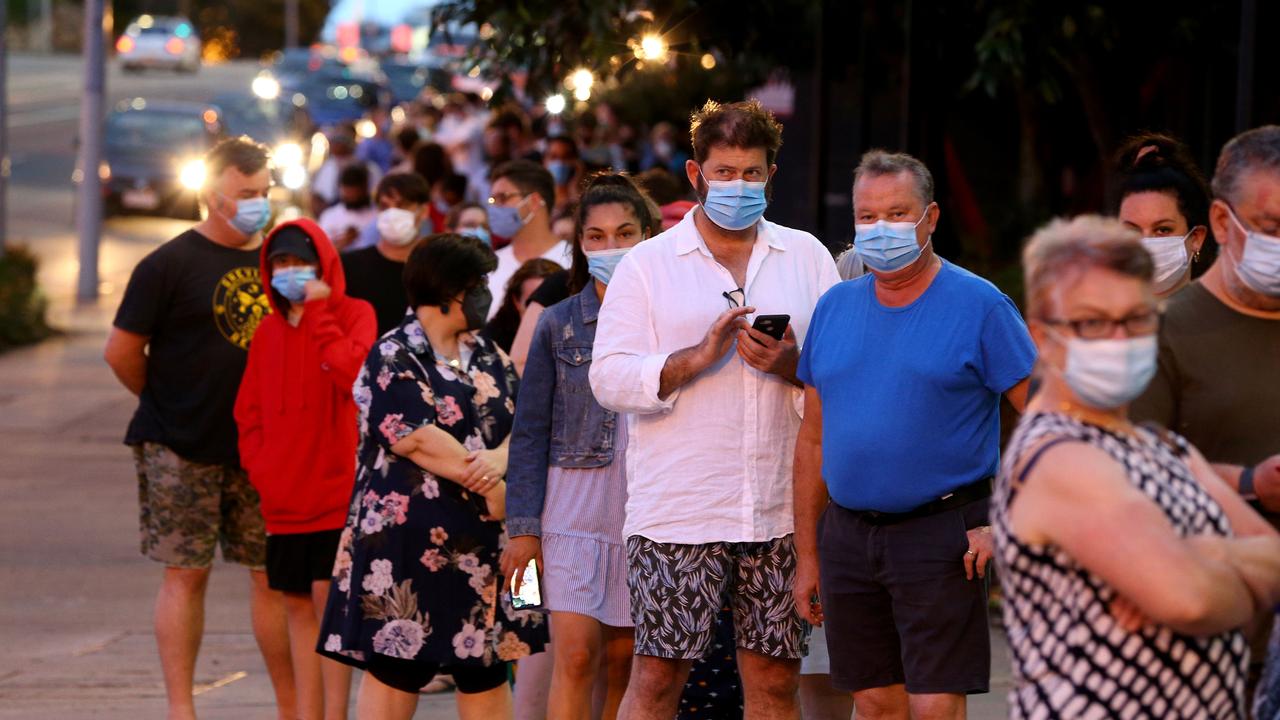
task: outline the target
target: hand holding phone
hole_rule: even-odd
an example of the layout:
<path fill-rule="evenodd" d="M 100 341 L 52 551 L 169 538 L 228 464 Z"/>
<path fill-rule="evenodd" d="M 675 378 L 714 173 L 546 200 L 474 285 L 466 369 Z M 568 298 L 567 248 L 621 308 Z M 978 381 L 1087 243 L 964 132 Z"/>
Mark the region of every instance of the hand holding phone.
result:
<path fill-rule="evenodd" d="M 790 320 L 790 316 L 786 314 L 776 314 L 774 315 L 761 315 L 757 316 L 752 326 L 753 329 L 769 336 L 776 340 L 782 340 Z"/>
<path fill-rule="evenodd" d="M 510 588 L 513 608 L 517 610 L 533 609 L 541 607 L 542 603 L 536 558 L 530 560 L 524 571 L 522 579 L 517 588 L 517 577 L 512 576 Z"/>

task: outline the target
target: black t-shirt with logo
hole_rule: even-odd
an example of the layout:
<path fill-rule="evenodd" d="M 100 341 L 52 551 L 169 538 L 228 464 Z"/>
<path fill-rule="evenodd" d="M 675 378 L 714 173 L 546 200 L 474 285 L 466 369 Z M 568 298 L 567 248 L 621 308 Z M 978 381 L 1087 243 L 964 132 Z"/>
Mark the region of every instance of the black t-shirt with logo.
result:
<path fill-rule="evenodd" d="M 341 257 L 346 283 L 346 291 L 348 296 L 368 301 L 374 308 L 379 336 L 399 326 L 405 316 L 408 305 L 407 293 L 403 280 L 404 263 L 386 258 L 375 246 L 342 253 Z"/>
<path fill-rule="evenodd" d="M 146 383 L 124 441 L 130 446 L 148 442 L 161 443 L 190 461 L 213 464 L 238 464 L 237 429 L 232 412 L 247 359 L 247 349 L 257 326 L 270 309 L 260 275 L 258 250 L 236 250 L 217 244 L 192 229 L 167 242 L 144 258 L 133 271 L 113 324 L 120 329 L 149 337 Z"/>

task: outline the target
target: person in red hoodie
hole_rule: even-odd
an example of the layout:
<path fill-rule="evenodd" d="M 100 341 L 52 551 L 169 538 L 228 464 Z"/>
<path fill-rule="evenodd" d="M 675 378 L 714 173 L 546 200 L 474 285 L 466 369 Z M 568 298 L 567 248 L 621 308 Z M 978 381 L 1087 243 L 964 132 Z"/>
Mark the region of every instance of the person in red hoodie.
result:
<path fill-rule="evenodd" d="M 267 572 L 269 587 L 284 593 L 300 719 L 346 718 L 351 670 L 345 666 L 317 655 L 318 622 L 328 595 L 331 573 L 352 490 L 357 436 L 356 410 L 351 387 L 376 337 L 376 319 L 368 302 L 346 296 L 343 269 L 337 251 L 319 226 L 307 219 L 281 224 L 269 234 L 261 249 L 261 275 L 270 282 L 272 313 L 264 318 L 252 343 L 235 407 L 242 463 L 259 494 L 267 531 Z"/>

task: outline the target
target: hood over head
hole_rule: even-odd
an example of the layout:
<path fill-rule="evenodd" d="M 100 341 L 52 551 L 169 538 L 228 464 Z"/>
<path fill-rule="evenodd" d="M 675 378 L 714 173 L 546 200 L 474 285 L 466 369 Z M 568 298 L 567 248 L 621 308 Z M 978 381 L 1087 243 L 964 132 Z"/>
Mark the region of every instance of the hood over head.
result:
<path fill-rule="evenodd" d="M 310 240 L 310 248 L 318 259 L 317 277 L 330 286 L 330 302 L 345 296 L 345 277 L 339 254 L 323 230 L 310 219 L 297 219 L 278 224 L 267 235 L 260 252 L 260 270 L 264 285 L 269 291 L 269 298 L 274 311 L 278 313 L 285 312 L 290 303 L 270 286 L 271 271 L 270 258 L 276 249 L 307 258 L 298 251 L 306 240 Z M 299 236 L 299 231 L 306 237 Z"/>

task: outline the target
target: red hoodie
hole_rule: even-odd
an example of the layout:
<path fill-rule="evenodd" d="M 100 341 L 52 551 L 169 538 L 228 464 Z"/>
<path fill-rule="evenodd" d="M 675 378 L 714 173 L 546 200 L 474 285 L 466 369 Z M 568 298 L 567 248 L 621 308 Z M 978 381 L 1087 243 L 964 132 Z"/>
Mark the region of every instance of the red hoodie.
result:
<path fill-rule="evenodd" d="M 340 529 L 344 524 L 353 484 L 357 441 L 357 410 L 352 397 L 352 386 L 376 337 L 376 319 L 368 302 L 346 296 L 343 268 L 337 252 L 323 231 L 311 220 L 298 220 L 278 225 L 264 241 L 259 262 L 274 312 L 265 317 L 255 333 L 235 407 L 241 461 L 259 495 L 268 533 L 291 534 Z M 270 289 L 268 252 L 279 230 L 292 224 L 310 236 L 319 257 L 319 278 L 331 287 L 330 298 L 307 302 L 297 328 L 288 324 L 286 302 Z"/>

